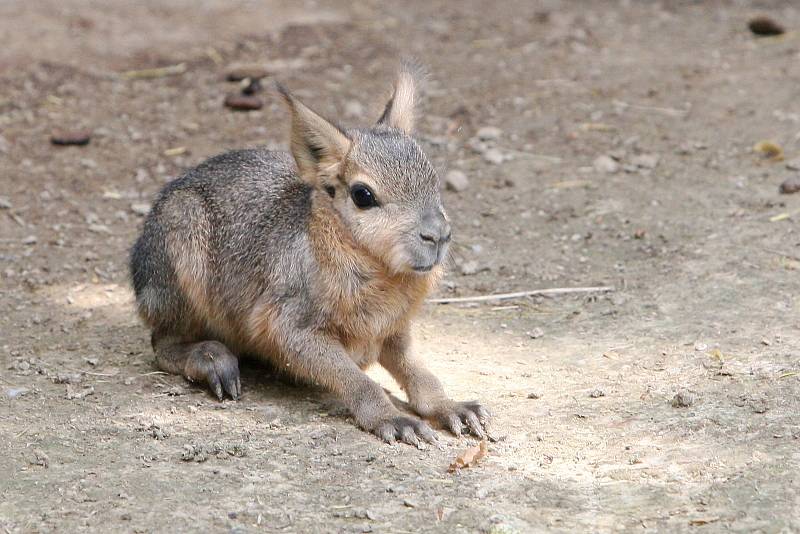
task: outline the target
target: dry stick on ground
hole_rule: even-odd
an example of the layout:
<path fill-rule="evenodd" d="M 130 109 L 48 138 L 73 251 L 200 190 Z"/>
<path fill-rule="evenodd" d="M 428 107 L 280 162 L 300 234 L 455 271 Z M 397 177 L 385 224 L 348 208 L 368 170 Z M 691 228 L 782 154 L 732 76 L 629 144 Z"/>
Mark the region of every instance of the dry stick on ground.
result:
<path fill-rule="evenodd" d="M 469 297 L 459 297 L 430 299 L 426 302 L 437 304 L 464 303 L 471 302 L 481 302 L 507 300 L 539 295 L 546 296 L 578 293 L 607 292 L 612 292 L 616 288 L 609 286 L 598 286 L 596 287 L 554 288 L 523 291 L 511 293 L 473 296 Z"/>
<path fill-rule="evenodd" d="M 800 255 L 796 255 L 791 253 L 784 252 L 779 250 L 764 247 L 763 250 L 795 261 L 800 261 Z"/>
<path fill-rule="evenodd" d="M 128 79 L 146 79 L 159 78 L 174 75 L 181 74 L 186 71 L 186 63 L 180 63 L 180 64 L 163 67 L 128 71 L 121 73 L 121 77 Z"/>

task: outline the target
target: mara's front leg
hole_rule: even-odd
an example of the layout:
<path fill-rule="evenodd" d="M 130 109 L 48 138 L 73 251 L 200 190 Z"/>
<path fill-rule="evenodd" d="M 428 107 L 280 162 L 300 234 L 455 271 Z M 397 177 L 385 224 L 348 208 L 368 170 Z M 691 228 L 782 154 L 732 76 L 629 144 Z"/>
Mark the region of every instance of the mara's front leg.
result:
<path fill-rule="evenodd" d="M 478 438 L 485 438 L 485 427 L 491 417 L 489 411 L 477 401 L 461 402 L 453 401 L 446 395 L 440 382 L 422 363 L 414 358 L 409 351 L 410 335 L 406 332 L 386 339 L 379 360 L 382 366 L 388 370 L 404 390 L 413 409 L 422 417 L 434 419 L 457 435 L 462 435 L 465 427 Z"/>
<path fill-rule="evenodd" d="M 399 441 L 422 448 L 422 441 L 435 442 L 436 434 L 427 423 L 415 417 L 404 414 L 393 405 L 381 386 L 366 375 L 351 358 L 339 342 L 324 334 L 314 331 L 294 329 L 289 335 L 283 337 L 284 342 L 280 347 L 279 365 L 293 376 L 319 384 L 331 391 L 343 401 L 360 427 L 376 435 L 388 443 Z"/>

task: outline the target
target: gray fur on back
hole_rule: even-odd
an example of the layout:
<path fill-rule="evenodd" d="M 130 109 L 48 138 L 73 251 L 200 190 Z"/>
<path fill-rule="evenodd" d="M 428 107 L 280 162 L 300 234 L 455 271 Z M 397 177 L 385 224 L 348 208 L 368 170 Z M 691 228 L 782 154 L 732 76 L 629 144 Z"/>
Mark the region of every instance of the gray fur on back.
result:
<path fill-rule="evenodd" d="M 219 313 L 233 322 L 240 322 L 269 284 L 276 299 L 294 300 L 306 291 L 307 270 L 310 266 L 306 227 L 311 206 L 311 188 L 297 176 L 294 162 L 289 154 L 261 149 L 232 151 L 212 158 L 170 183 L 162 190 L 145 222 L 143 232 L 131 251 L 130 268 L 134 287 L 140 307 L 158 307 L 143 315 L 157 318 L 161 324 L 153 325 L 155 330 L 172 329 L 192 318 L 192 312 L 177 287 L 174 269 L 166 252 L 166 232 L 189 232 L 189 228 L 171 227 L 175 223 L 180 225 L 201 217 L 206 218 L 208 229 L 209 284 L 207 290 L 209 300 Z M 172 212 L 177 204 L 184 211 L 177 220 Z M 213 324 L 205 324 L 211 335 L 218 334 Z M 184 198 L 165 209 L 170 200 L 179 196 Z"/>

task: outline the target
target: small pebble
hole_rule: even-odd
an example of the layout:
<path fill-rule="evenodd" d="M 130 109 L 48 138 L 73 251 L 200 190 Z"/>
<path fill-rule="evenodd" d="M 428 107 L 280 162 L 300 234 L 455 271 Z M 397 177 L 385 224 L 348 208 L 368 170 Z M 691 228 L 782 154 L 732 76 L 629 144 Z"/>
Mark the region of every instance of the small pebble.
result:
<path fill-rule="evenodd" d="M 53 379 L 54 383 L 63 384 L 77 384 L 81 382 L 83 377 L 81 373 L 68 373 L 58 373 L 56 377 Z"/>
<path fill-rule="evenodd" d="M 49 458 L 46 453 L 39 449 L 33 449 L 33 458 L 28 462 L 34 465 L 39 465 L 45 468 L 49 468 Z"/>
<path fill-rule="evenodd" d="M 480 127 L 476 133 L 476 135 L 480 140 L 485 141 L 495 141 L 499 139 L 502 134 L 502 130 L 499 128 L 490 126 Z"/>
<path fill-rule="evenodd" d="M 464 172 L 457 170 L 450 170 L 445 177 L 445 185 L 448 190 L 459 192 L 464 191 L 469 185 L 469 180 Z"/>
<path fill-rule="evenodd" d="M 8 209 L 12 208 L 12 204 L 8 199 L 4 197 L 0 197 L 0 209 Z"/>
<path fill-rule="evenodd" d="M 538 327 L 526 333 L 532 339 L 536 339 L 540 338 L 544 336 L 544 330 Z"/>
<path fill-rule="evenodd" d="M 657 155 L 649 154 L 641 154 L 631 159 L 631 164 L 637 167 L 645 169 L 654 169 L 658 164 L 660 159 Z"/>
<path fill-rule="evenodd" d="M 748 23 L 748 27 L 753 34 L 760 36 L 775 36 L 785 33 L 785 29 L 779 24 L 771 18 L 764 16 L 759 16 L 751 19 Z"/>
<path fill-rule="evenodd" d="M 486 152 L 489 148 L 487 144 L 482 141 L 477 137 L 471 137 L 467 142 L 467 146 L 477 154 L 482 154 Z"/>
<path fill-rule="evenodd" d="M 497 165 L 501 164 L 506 160 L 506 156 L 497 148 L 490 148 L 484 152 L 483 155 L 484 160 L 492 164 Z"/>
<path fill-rule="evenodd" d="M 540 394 L 536 392 L 530 392 L 532 393 L 528 393 L 527 398 L 536 400 L 541 398 L 541 394 Z"/>
<path fill-rule="evenodd" d="M 110 228 L 106 225 L 100 224 L 89 224 L 88 228 L 90 232 L 101 234 L 110 234 L 111 232 Z"/>
<path fill-rule="evenodd" d="M 252 95 L 236 94 L 230 94 L 225 98 L 224 105 L 232 110 L 241 111 L 248 111 L 261 109 L 263 106 L 263 102 L 261 98 Z"/>
<path fill-rule="evenodd" d="M 787 169 L 796 171 L 800 171 L 800 158 L 794 158 L 794 159 L 787 161 L 785 165 Z"/>
<path fill-rule="evenodd" d="M 461 274 L 467 276 L 473 275 L 478 273 L 480 269 L 477 261 L 472 260 L 463 263 L 460 268 Z"/>
<path fill-rule="evenodd" d="M 27 388 L 9 388 L 5 390 L 7 398 L 14 399 L 27 395 L 31 391 Z"/>
<path fill-rule="evenodd" d="M 263 67 L 252 65 L 250 66 L 245 66 L 235 67 L 229 70 L 226 76 L 227 81 L 234 82 L 239 82 L 246 79 L 259 80 L 267 76 L 268 72 Z"/>
<path fill-rule="evenodd" d="M 769 406 L 766 400 L 762 398 L 755 399 L 751 399 L 750 406 L 753 412 L 758 414 L 762 414 L 768 411 Z"/>
<path fill-rule="evenodd" d="M 253 95 L 258 93 L 262 91 L 263 89 L 260 79 L 256 78 L 249 78 L 250 82 L 241 90 L 244 95 Z"/>
<path fill-rule="evenodd" d="M 672 407 L 677 408 L 682 408 L 692 406 L 694 403 L 694 395 L 693 395 L 687 391 L 681 391 L 674 396 L 671 402 Z"/>
<path fill-rule="evenodd" d="M 404 506 L 411 508 L 415 508 L 418 506 L 416 502 L 413 501 L 408 499 L 404 499 L 403 502 Z"/>
<path fill-rule="evenodd" d="M 589 393 L 589 397 L 592 398 L 598 398 L 603 397 L 605 396 L 605 392 L 598 388 L 593 390 Z"/>
<path fill-rule="evenodd" d="M 148 214 L 152 206 L 148 203 L 132 203 L 131 206 L 131 211 L 137 215 L 144 216 Z"/>
<path fill-rule="evenodd" d="M 781 194 L 792 194 L 800 192 L 800 177 L 793 177 L 784 181 L 780 186 L 779 190 Z"/>
<path fill-rule="evenodd" d="M 605 155 L 601 155 L 596 158 L 593 162 L 593 168 L 599 172 L 602 172 L 610 174 L 615 173 L 619 170 L 619 165 L 614 159 L 609 156 Z"/>
<path fill-rule="evenodd" d="M 22 239 L 22 241 L 21 241 L 23 245 L 32 245 L 36 244 L 38 240 L 37 236 L 33 235 L 31 235 Z"/>
<path fill-rule="evenodd" d="M 52 144 L 63 146 L 72 145 L 81 146 L 86 145 L 90 142 L 92 133 L 91 130 L 60 130 L 53 133 L 50 139 Z"/>

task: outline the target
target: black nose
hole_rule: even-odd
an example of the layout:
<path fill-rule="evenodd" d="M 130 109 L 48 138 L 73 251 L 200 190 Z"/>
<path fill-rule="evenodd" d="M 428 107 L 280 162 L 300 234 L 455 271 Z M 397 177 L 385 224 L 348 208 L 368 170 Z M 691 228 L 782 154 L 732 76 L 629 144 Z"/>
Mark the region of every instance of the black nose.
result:
<path fill-rule="evenodd" d="M 425 232 L 421 232 L 420 237 L 423 241 L 428 242 L 432 244 L 436 244 L 439 240 L 438 236 L 434 235 L 435 234 Z"/>
<path fill-rule="evenodd" d="M 449 224 L 445 223 L 438 233 L 434 230 L 425 230 L 420 233 L 420 237 L 424 242 L 433 244 L 446 243 L 450 241 L 452 233 Z"/>
<path fill-rule="evenodd" d="M 442 212 L 438 210 L 432 210 L 424 215 L 421 222 L 421 226 L 419 235 L 422 241 L 428 244 L 437 245 L 448 242 L 451 236 L 451 229 L 450 225 Z"/>

